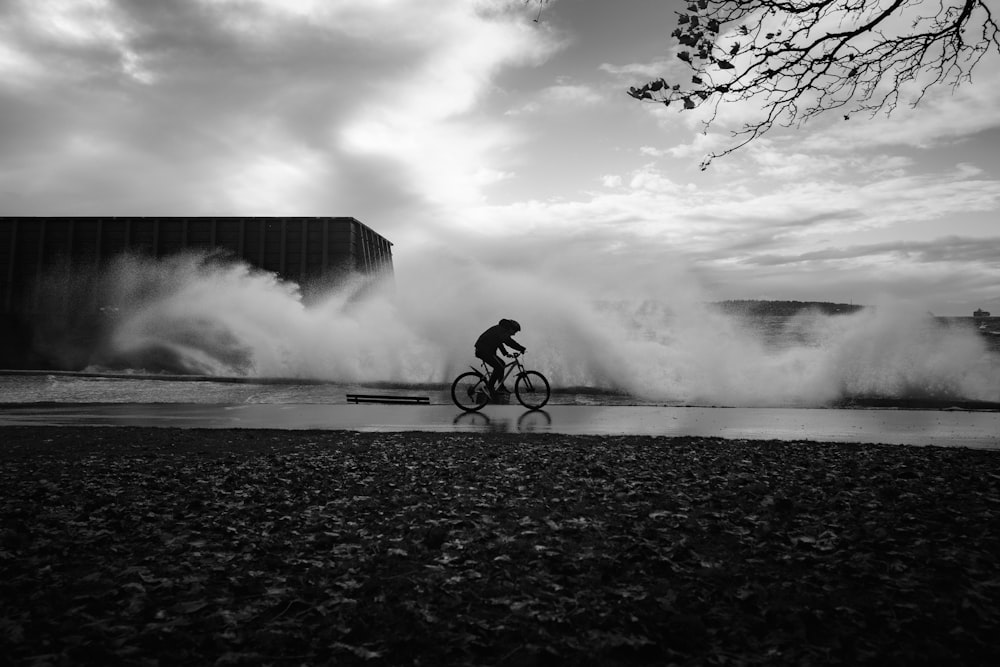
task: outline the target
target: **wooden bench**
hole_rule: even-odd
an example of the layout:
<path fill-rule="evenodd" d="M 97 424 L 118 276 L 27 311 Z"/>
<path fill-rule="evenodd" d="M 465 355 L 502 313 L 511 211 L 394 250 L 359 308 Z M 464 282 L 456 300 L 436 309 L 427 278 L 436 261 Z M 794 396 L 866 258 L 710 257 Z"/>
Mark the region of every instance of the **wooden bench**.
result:
<path fill-rule="evenodd" d="M 347 401 L 350 403 L 375 403 L 398 404 L 429 404 L 429 397 L 425 396 L 414 396 L 380 395 L 347 394 Z"/>

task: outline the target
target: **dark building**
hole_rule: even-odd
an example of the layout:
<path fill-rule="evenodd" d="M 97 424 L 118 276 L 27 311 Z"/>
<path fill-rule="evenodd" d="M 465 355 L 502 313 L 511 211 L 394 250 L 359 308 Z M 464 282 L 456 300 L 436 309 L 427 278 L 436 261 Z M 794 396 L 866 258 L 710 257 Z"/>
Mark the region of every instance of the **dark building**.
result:
<path fill-rule="evenodd" d="M 215 250 L 300 284 L 307 291 L 313 285 L 327 285 L 354 273 L 379 279 L 392 277 L 391 242 L 352 217 L 0 217 L 0 368 L 48 367 L 51 363 L 32 348 L 40 281 L 56 270 L 85 277 L 124 252 L 160 258 L 199 248 Z"/>

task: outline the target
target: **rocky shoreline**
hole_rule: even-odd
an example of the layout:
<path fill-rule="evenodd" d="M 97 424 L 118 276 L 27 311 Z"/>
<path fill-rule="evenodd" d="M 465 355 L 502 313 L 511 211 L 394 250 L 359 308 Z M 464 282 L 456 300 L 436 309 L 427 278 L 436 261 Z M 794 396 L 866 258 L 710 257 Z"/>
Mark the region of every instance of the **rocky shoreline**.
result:
<path fill-rule="evenodd" d="M 2 427 L 0 436 L 0 653 L 23 665 L 109 664 L 512 664 L 609 665 L 1000 664 L 1000 452 L 954 448 L 653 437 L 106 428 Z"/>

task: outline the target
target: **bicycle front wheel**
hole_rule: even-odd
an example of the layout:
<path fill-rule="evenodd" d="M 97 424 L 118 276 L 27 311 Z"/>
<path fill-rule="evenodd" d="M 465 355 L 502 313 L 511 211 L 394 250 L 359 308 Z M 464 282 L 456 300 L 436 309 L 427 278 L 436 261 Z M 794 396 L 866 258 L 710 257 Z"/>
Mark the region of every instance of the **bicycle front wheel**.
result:
<path fill-rule="evenodd" d="M 489 395 L 486 383 L 482 376 L 474 372 L 467 372 L 460 375 L 455 379 L 451 388 L 451 395 L 454 403 L 462 410 L 468 412 L 474 412 L 479 410 L 489 402 Z"/>
<path fill-rule="evenodd" d="M 515 385 L 515 393 L 518 400 L 523 406 L 531 410 L 538 410 L 546 405 L 550 397 L 550 386 L 545 376 L 536 371 L 527 371 L 518 376 Z"/>

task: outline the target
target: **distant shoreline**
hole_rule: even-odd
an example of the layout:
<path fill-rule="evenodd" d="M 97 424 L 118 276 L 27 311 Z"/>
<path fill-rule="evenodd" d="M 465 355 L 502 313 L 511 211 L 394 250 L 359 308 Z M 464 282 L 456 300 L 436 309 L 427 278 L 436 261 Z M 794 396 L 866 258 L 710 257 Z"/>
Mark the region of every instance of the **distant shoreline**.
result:
<path fill-rule="evenodd" d="M 744 299 L 742 300 L 727 300 L 708 303 L 708 305 L 727 314 L 745 316 L 792 316 L 805 312 L 819 312 L 826 315 L 837 315 L 852 314 L 871 307 L 871 306 L 818 301 L 770 300 L 762 300 Z"/>

